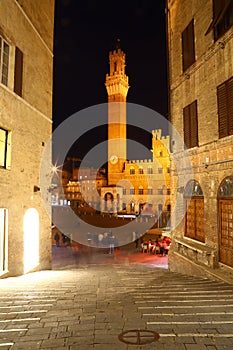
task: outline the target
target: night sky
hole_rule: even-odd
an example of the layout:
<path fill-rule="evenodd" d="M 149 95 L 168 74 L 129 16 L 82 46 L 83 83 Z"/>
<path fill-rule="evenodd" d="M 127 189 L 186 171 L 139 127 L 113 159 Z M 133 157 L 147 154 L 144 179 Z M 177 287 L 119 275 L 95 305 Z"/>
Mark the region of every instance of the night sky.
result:
<path fill-rule="evenodd" d="M 127 101 L 149 107 L 167 117 L 167 87 L 165 9 L 165 0 L 105 1 L 87 0 L 83 1 L 75 0 L 57 0 L 55 11 L 54 67 L 54 84 L 53 111 L 54 129 L 65 119 L 74 113 L 94 105 L 107 102 L 107 94 L 105 86 L 105 76 L 109 71 L 109 51 L 115 48 L 116 39 L 120 38 L 121 48 L 126 54 L 126 73 L 129 78 L 129 89 Z M 94 134 L 99 134 L 100 139 L 106 137 L 106 132 L 103 128 Z M 78 148 L 80 149 L 82 141 Z"/>

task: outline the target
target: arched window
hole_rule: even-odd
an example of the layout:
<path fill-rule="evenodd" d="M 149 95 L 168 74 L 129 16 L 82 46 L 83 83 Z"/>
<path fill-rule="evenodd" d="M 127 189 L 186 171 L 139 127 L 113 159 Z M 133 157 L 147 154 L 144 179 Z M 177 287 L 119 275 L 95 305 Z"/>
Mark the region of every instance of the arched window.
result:
<path fill-rule="evenodd" d="M 143 168 L 141 167 L 139 167 L 139 174 L 143 174 L 144 172 L 143 173 Z"/>
<path fill-rule="evenodd" d="M 187 185 L 185 189 L 184 196 L 186 213 L 185 216 L 185 225 L 184 230 L 185 230 L 184 234 L 185 236 L 201 242 L 205 242 L 204 221 L 204 199 L 203 192 L 199 183 L 195 180 L 191 180 Z"/>
<path fill-rule="evenodd" d="M 135 174 L 135 168 L 134 167 L 130 167 L 130 173 L 131 175 Z"/>
<path fill-rule="evenodd" d="M 233 176 L 230 177 L 225 178 L 220 185 L 218 191 L 218 211 L 219 233 L 219 261 L 233 268 Z"/>
<path fill-rule="evenodd" d="M 153 174 L 153 169 L 150 165 L 150 167 L 148 167 L 147 172 L 149 174 Z"/>

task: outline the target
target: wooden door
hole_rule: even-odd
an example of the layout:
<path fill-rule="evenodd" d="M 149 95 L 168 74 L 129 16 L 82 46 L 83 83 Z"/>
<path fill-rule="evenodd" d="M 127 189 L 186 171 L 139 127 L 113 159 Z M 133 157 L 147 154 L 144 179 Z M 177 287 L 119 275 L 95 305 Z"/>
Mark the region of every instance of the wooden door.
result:
<path fill-rule="evenodd" d="M 219 202 L 219 261 L 231 267 L 233 267 L 233 199 L 220 199 Z"/>

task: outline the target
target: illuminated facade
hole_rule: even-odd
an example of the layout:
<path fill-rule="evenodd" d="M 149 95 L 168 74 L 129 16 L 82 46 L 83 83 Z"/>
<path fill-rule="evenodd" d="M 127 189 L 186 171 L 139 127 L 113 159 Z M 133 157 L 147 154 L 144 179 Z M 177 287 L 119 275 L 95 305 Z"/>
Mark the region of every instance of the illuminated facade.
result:
<path fill-rule="evenodd" d="M 204 0 L 196 1 L 182 0 L 167 0 L 167 8 L 170 96 L 170 107 L 171 121 L 173 125 L 183 138 L 192 167 L 179 170 L 180 180 L 185 174 L 190 176 L 188 183 L 182 182 L 177 189 L 177 172 L 174 164 L 171 164 L 171 199 L 173 207 L 173 200 L 178 190 L 183 196 L 183 204 L 185 211 L 184 219 L 177 225 L 174 221 L 173 242 L 169 255 L 169 265 L 172 270 L 199 275 L 233 273 L 233 67 L 232 63 L 233 41 L 233 1 Z M 174 156 L 179 157 L 174 144 L 173 152 Z"/>
<path fill-rule="evenodd" d="M 51 224 L 41 199 L 39 177 L 41 156 L 45 145 L 51 135 L 52 129 L 52 75 L 53 51 L 54 1 L 14 0 L 0 0 L 0 175 L 1 179 L 0 184 L 0 276 L 4 277 L 18 275 L 36 269 L 51 269 Z"/>
<path fill-rule="evenodd" d="M 108 95 L 108 186 L 101 189 L 102 206 L 101 210 L 115 213 L 124 210 L 128 213 L 133 213 L 138 214 L 143 210 L 158 217 L 163 212 L 170 213 L 170 151 L 169 136 L 162 136 L 162 130 L 152 130 L 152 149 L 153 155 L 152 159 L 140 160 L 127 160 L 127 142 L 126 128 L 127 124 L 126 115 L 126 100 L 129 87 L 128 82 L 128 78 L 125 73 L 125 55 L 118 44 L 116 49 L 110 52 L 109 57 L 110 69 L 110 73 L 106 75 L 106 87 Z M 161 224 L 166 226 L 167 221 Z"/>

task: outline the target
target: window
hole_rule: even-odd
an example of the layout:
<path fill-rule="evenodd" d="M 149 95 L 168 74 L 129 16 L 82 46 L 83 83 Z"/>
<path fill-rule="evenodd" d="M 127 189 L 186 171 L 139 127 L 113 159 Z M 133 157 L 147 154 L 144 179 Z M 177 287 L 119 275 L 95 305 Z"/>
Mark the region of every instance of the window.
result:
<path fill-rule="evenodd" d="M 139 169 L 139 174 L 143 174 L 143 168 L 141 166 Z"/>
<path fill-rule="evenodd" d="M 230 0 L 213 0 L 213 19 L 208 29 L 207 28 L 206 36 L 213 28 L 214 30 L 214 39 L 215 41 L 220 37 L 230 28 L 233 23 L 233 2 Z"/>
<path fill-rule="evenodd" d="M 167 167 L 167 173 L 170 173 L 170 167 Z"/>
<path fill-rule="evenodd" d="M 163 173 L 163 169 L 162 168 L 158 168 L 158 173 L 161 174 Z"/>
<path fill-rule="evenodd" d="M 230 78 L 230 79 L 226 81 L 222 84 L 217 87 L 218 112 L 219 135 L 219 138 L 225 137 L 233 134 L 233 77 Z"/>
<path fill-rule="evenodd" d="M 130 195 L 134 195 L 135 193 L 135 189 L 134 188 L 130 188 Z"/>
<path fill-rule="evenodd" d="M 144 192 L 143 187 L 140 186 L 138 192 L 139 195 L 143 195 Z"/>
<path fill-rule="evenodd" d="M 126 195 L 126 190 L 127 189 L 123 188 L 123 195 Z"/>
<path fill-rule="evenodd" d="M 7 86 L 8 84 L 8 79 L 9 61 L 9 46 L 5 40 L 1 37 L 0 38 L 0 73 L 1 83 Z"/>
<path fill-rule="evenodd" d="M 131 175 L 135 174 L 135 170 L 132 166 L 130 169 L 130 173 Z"/>
<path fill-rule="evenodd" d="M 192 65 L 195 61 L 195 53 L 194 34 L 194 20 L 192 20 L 183 32 L 182 35 L 182 54 L 183 72 Z"/>
<path fill-rule="evenodd" d="M 183 109 L 183 115 L 184 135 L 184 142 L 187 148 L 192 148 L 196 146 L 198 146 L 198 130 L 197 109 L 197 100 L 194 101 L 194 102 L 187 106 Z"/>
<path fill-rule="evenodd" d="M 11 132 L 8 131 L 1 128 L 0 129 L 0 167 L 2 167 L 8 169 L 10 168 L 11 156 Z"/>
<path fill-rule="evenodd" d="M 152 167 L 148 167 L 147 172 L 149 174 L 153 174 L 153 170 Z"/>
<path fill-rule="evenodd" d="M 160 188 L 158 190 L 158 195 L 162 195 L 163 194 L 163 190 L 164 189 Z"/>
<path fill-rule="evenodd" d="M 153 189 L 152 188 L 148 188 L 148 195 L 153 195 Z"/>

